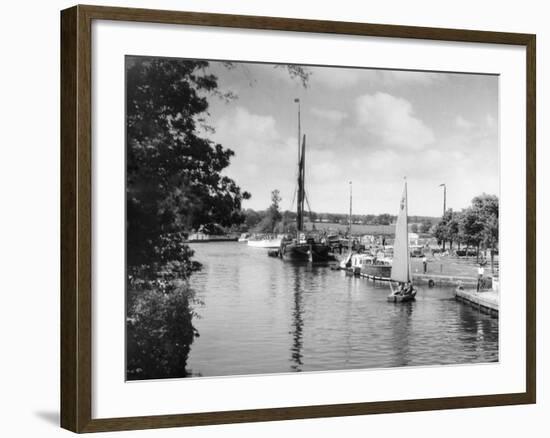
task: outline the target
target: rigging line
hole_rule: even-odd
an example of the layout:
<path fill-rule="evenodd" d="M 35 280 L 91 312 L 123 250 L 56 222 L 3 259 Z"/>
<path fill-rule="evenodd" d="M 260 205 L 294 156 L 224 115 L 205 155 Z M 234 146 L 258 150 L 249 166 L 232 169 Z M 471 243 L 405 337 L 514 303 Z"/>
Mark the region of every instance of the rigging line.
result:
<path fill-rule="evenodd" d="M 311 219 L 311 214 L 312 212 L 309 201 L 307 194 L 307 193 L 304 189 L 305 198 L 309 213 Z"/>
<path fill-rule="evenodd" d="M 295 199 L 296 199 L 297 188 L 296 185 L 294 189 L 293 193 L 294 192 L 292 200 L 290 205 L 289 210 L 293 210 L 291 209 L 293 208 Z"/>

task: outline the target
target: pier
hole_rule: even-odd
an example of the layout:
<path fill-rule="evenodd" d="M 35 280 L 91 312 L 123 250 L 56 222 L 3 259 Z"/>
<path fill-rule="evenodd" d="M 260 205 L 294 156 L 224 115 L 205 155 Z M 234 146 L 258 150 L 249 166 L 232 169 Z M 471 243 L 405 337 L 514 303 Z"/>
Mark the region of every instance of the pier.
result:
<path fill-rule="evenodd" d="M 481 312 L 489 315 L 493 317 L 498 317 L 499 313 L 499 297 L 498 292 L 493 290 L 485 291 L 485 290 L 478 292 L 475 290 L 469 290 L 457 288 L 455 291 L 455 300 L 468 304 L 477 309 Z"/>

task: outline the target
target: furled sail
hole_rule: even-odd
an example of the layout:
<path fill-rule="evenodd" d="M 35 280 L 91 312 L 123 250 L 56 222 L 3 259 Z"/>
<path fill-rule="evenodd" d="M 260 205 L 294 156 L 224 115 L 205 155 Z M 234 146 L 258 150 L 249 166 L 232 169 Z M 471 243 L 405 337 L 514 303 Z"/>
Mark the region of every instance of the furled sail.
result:
<path fill-rule="evenodd" d="M 302 143 L 298 165 L 298 185 L 297 192 L 298 190 L 297 205 L 297 230 L 298 234 L 304 230 L 304 216 L 305 194 L 305 154 L 306 140 L 306 136 L 304 133 Z"/>
<path fill-rule="evenodd" d="M 405 180 L 403 192 L 400 203 L 399 211 L 396 224 L 393 257 L 391 275 L 391 280 L 399 282 L 409 282 L 411 277 L 410 275 L 409 260 L 408 231 L 408 221 L 407 216 L 408 212 L 407 201 L 407 184 Z"/>

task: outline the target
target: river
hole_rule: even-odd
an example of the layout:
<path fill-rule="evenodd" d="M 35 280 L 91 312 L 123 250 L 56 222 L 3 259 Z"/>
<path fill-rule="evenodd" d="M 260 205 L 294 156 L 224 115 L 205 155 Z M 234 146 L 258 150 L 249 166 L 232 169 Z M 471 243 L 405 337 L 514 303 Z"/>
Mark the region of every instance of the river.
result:
<path fill-rule="evenodd" d="M 481 363 L 498 361 L 498 320 L 454 300 L 452 288 L 419 286 L 416 302 L 398 305 L 386 302 L 389 286 L 350 276 L 341 271 L 334 271 L 326 266 L 297 265 L 267 256 L 266 251 L 235 242 L 193 244 L 195 259 L 203 263 L 203 270 L 192 275 L 191 284 L 200 303 L 194 306 L 199 316 L 193 322 L 200 335 L 191 346 L 188 367 L 193 376 L 216 376 L 393 367 L 428 365 Z"/>

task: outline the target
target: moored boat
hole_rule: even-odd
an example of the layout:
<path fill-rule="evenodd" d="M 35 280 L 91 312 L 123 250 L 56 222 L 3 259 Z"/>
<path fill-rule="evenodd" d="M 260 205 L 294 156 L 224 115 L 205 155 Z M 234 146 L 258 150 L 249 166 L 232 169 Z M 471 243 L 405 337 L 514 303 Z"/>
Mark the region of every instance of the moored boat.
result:
<path fill-rule="evenodd" d="M 316 241 L 313 237 L 307 237 L 302 233 L 298 238 L 281 244 L 280 251 L 281 256 L 284 260 L 300 262 L 325 262 L 333 260 L 333 257 L 330 251 L 330 247 L 324 243 Z"/>
<path fill-rule="evenodd" d="M 282 236 L 264 236 L 266 237 L 254 238 L 248 238 L 247 245 L 251 247 L 271 249 L 275 249 L 280 247 L 282 240 Z"/>
<path fill-rule="evenodd" d="M 351 268 L 356 272 L 371 277 L 375 277 L 383 279 L 389 279 L 391 274 L 392 264 L 391 259 L 381 258 L 368 254 L 353 254 L 351 258 Z"/>
<path fill-rule="evenodd" d="M 305 155 L 306 137 L 304 134 L 299 155 L 298 170 L 297 207 L 297 213 L 296 226 L 297 230 L 296 237 L 290 240 L 283 240 L 280 245 L 280 255 L 284 260 L 298 262 L 325 262 L 333 260 L 330 247 L 327 242 L 321 241 L 314 234 L 306 235 L 304 228 L 304 209 L 306 200 L 305 183 Z"/>

